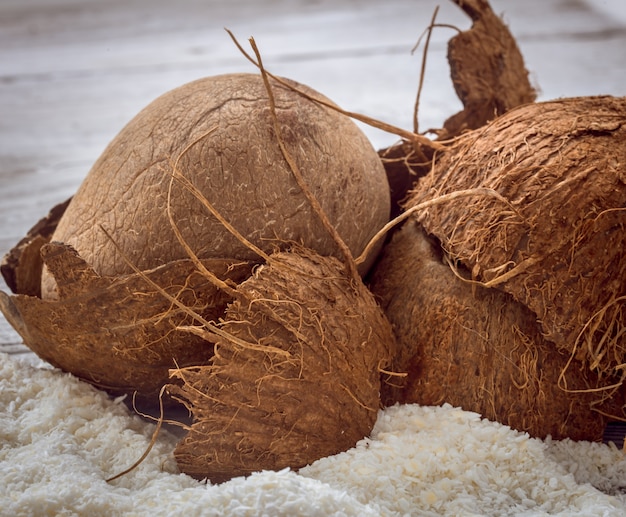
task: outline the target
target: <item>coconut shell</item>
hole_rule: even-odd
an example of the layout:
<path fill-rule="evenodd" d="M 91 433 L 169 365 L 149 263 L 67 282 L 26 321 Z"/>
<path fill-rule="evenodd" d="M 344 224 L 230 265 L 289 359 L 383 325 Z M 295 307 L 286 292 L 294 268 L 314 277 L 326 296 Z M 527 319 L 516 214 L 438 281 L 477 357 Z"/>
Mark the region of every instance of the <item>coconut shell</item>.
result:
<path fill-rule="evenodd" d="M 533 313 L 506 293 L 478 286 L 458 277 L 443 260 L 443 252 L 437 242 L 427 236 L 415 220 L 409 220 L 393 237 L 373 271 L 371 287 L 392 324 L 397 340 L 398 352 L 394 369 L 408 373 L 407 379 L 385 390 L 384 403 L 416 403 L 424 405 L 439 405 L 446 402 L 541 438 L 551 435 L 554 439 L 601 440 L 609 414 L 623 417 L 624 393 L 613 390 L 596 392 L 591 390 L 604 386 L 604 379 L 546 341 Z M 612 399 L 603 402 L 603 398 L 612 394 Z M 468 276 L 461 266 L 459 273 Z"/>
<path fill-rule="evenodd" d="M 534 101 L 537 95 L 529 81 L 523 58 L 515 40 L 503 20 L 495 14 L 486 0 L 453 0 L 473 21 L 470 30 L 460 32 L 448 41 L 448 57 L 453 85 L 458 96 L 464 106 L 463 110 L 447 119 L 442 129 L 431 129 L 428 131 L 438 135 L 438 140 L 450 139 L 468 130 L 480 127 L 514 107 Z M 391 216 L 395 217 L 400 214 L 408 193 L 418 179 L 430 171 L 435 148 L 423 142 L 412 142 L 404 140 L 378 152 L 386 169 L 391 194 Z"/>
<path fill-rule="evenodd" d="M 335 241 L 322 224 L 298 184 L 278 144 L 266 88 L 260 75 L 230 74 L 200 79 L 170 91 L 150 103 L 120 131 L 95 163 L 61 218 L 52 239 L 69 244 L 101 275 L 114 276 L 133 272 L 117 250 L 118 246 L 141 271 L 189 257 L 172 230 L 168 216 L 168 190 L 174 170 L 190 182 L 218 213 L 247 239 L 268 253 L 291 242 L 300 243 L 325 255 L 342 256 Z M 308 99 L 272 80 L 281 138 L 318 202 L 354 256 L 358 256 L 373 234 L 388 221 L 390 208 L 389 189 L 382 164 L 366 136 L 350 118 Z M 171 214 L 184 239 L 199 258 L 232 258 L 258 261 L 258 256 L 232 234 L 182 183 L 174 181 L 171 194 Z M 42 297 L 54 297 L 54 283 L 44 270 Z M 331 102 L 310 88 L 290 81 L 309 95 Z"/>
<path fill-rule="evenodd" d="M 69 245 L 50 243 L 41 248 L 43 260 L 58 284 L 59 300 L 43 300 L 36 296 L 20 295 L 9 296 L 0 291 L 0 310 L 19 333 L 27 346 L 45 361 L 113 394 L 137 394 L 140 401 L 157 402 L 160 388 L 168 382 L 170 368 L 208 361 L 214 348 L 201 338 L 179 329 L 193 321 L 190 315 L 176 306 L 145 279 L 154 283 L 204 318 L 210 320 L 221 316 L 229 299 L 197 271 L 191 260 L 176 261 L 145 272 L 113 277 L 100 276 Z M 251 264 L 233 261 L 212 259 L 204 262 L 219 278 L 240 282 L 250 274 Z"/>
<path fill-rule="evenodd" d="M 371 432 L 380 404 L 380 369 L 389 364 L 394 341 L 390 325 L 371 294 L 360 280 L 350 280 L 339 261 L 304 250 L 274 254 L 269 263 L 256 269 L 253 276 L 238 286 L 236 299 L 229 305 L 222 325 L 223 337 L 207 335 L 215 344 L 215 355 L 208 364 L 173 370 L 170 392 L 188 407 L 193 416 L 192 428 L 175 449 L 175 456 L 181 470 L 192 476 L 218 482 L 264 469 L 300 468 L 322 457 L 345 451 Z"/>
<path fill-rule="evenodd" d="M 486 126 L 462 137 L 438 158 L 431 172 L 419 180 L 406 206 L 412 206 L 440 195 L 469 188 L 489 188 L 499 193 L 507 202 L 487 194 L 433 207 L 420 213 L 419 220 L 428 232 L 436 236 L 453 261 L 458 260 L 470 270 L 473 278 L 510 294 L 538 317 L 545 339 L 583 360 L 587 367 L 621 377 L 626 357 L 626 230 L 626 99 L 605 96 L 567 99 L 527 105 L 514 109 Z"/>

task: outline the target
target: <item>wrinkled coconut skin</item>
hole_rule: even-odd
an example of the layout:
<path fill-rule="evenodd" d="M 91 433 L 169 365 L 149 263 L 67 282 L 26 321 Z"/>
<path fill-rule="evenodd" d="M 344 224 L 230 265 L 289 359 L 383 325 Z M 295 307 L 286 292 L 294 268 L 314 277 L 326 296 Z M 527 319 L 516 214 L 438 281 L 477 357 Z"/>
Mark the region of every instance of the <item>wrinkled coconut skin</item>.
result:
<path fill-rule="evenodd" d="M 339 255 L 336 245 L 312 210 L 296 181 L 278 146 L 266 89 L 260 76 L 249 74 L 231 74 L 200 79 L 166 93 L 151 103 L 121 130 L 94 165 L 62 217 L 51 240 L 70 244 L 98 274 L 112 276 L 131 272 L 131 268 L 116 249 L 114 241 L 138 268 L 145 270 L 188 256 L 171 229 L 167 211 L 168 189 L 174 168 L 193 183 L 225 219 L 250 241 L 269 252 L 289 241 L 300 242 L 324 255 Z M 377 154 L 363 133 L 349 118 L 306 99 L 278 83 L 272 83 L 282 139 L 295 160 L 310 189 L 354 255 L 358 255 L 372 235 L 388 220 L 390 207 L 389 190 L 385 173 Z M 230 257 L 255 260 L 257 256 L 235 238 L 180 182 L 174 182 L 171 195 L 171 213 L 185 240 L 200 258 Z M 45 270 L 42 279 L 42 298 L 55 298 L 54 281 Z M 311 95 L 324 98 L 309 88 L 292 83 Z M 110 233 L 114 242 L 107 238 L 102 227 Z"/>

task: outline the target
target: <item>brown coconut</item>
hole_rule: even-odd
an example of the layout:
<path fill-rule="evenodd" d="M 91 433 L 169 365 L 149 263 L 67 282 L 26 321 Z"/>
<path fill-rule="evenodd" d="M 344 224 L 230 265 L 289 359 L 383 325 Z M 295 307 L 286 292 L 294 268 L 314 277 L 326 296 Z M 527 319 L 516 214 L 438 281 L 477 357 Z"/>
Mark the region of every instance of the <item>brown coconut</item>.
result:
<path fill-rule="evenodd" d="M 220 327 L 224 334 L 217 336 L 198 327 L 195 331 L 215 343 L 215 356 L 206 364 L 173 370 L 170 392 L 188 407 L 193 416 L 191 429 L 174 451 L 180 470 L 192 476 L 218 482 L 264 469 L 300 468 L 320 458 L 346 450 L 371 432 L 380 404 L 380 372 L 389 364 L 394 342 L 391 327 L 369 291 L 359 279 L 347 276 L 343 265 L 333 257 L 323 257 L 311 251 L 300 249 L 272 255 L 268 264 L 259 267 L 249 279 L 241 283 Z"/>
<path fill-rule="evenodd" d="M 453 261 L 458 261 L 470 270 L 473 279 L 507 293 L 536 315 L 546 340 L 555 343 L 559 349 L 583 361 L 585 367 L 605 374 L 607 387 L 624 378 L 626 365 L 626 167 L 626 99 L 605 96 L 567 99 L 527 105 L 514 109 L 486 126 L 462 137 L 436 160 L 431 172 L 418 182 L 407 206 L 412 206 L 444 194 L 471 188 L 492 188 L 505 199 L 483 195 L 465 199 L 461 202 L 435 206 L 420 213 L 418 219 L 427 232 L 436 236 Z"/>
<path fill-rule="evenodd" d="M 371 288 L 379 300 L 392 325 L 397 339 L 398 352 L 393 369 L 409 373 L 406 379 L 398 378 L 394 387 L 387 387 L 384 394 L 385 403 L 418 403 L 424 405 L 452 404 L 538 437 L 601 440 L 609 415 L 626 416 L 623 411 L 624 395 L 595 390 L 604 386 L 603 379 L 545 339 L 535 314 L 504 292 L 479 286 L 468 280 L 469 274 L 460 265 L 456 274 L 444 260 L 444 253 L 437 241 L 427 236 L 413 217 L 394 235 L 373 272 Z"/>
<path fill-rule="evenodd" d="M 325 255 L 341 255 L 333 239 L 313 211 L 284 158 L 274 134 L 273 116 L 261 75 L 233 74 L 202 78 L 172 90 L 153 101 L 124 127 L 97 160 L 60 220 L 52 239 L 71 245 L 100 275 L 111 276 L 131 273 L 130 267 L 117 250 L 118 245 L 134 265 L 143 271 L 189 256 L 171 229 L 169 215 L 179 227 L 183 238 L 200 259 L 231 257 L 243 260 L 258 260 L 258 256 L 234 236 L 223 224 L 206 210 L 199 199 L 178 181 L 174 182 L 168 202 L 169 186 L 174 170 L 191 183 L 242 236 L 268 252 L 289 242 L 300 243 Z M 287 87 L 271 81 L 282 140 L 292 154 L 308 185 L 332 224 L 356 257 L 373 234 L 388 220 L 390 207 L 388 183 L 381 162 L 365 135 L 349 117 L 307 99 Z M 45 298 L 55 297 L 53 279 L 44 271 L 41 294 Z M 331 102 L 310 88 L 288 81 L 309 95 Z M 109 231 L 112 240 L 101 229 Z"/>
<path fill-rule="evenodd" d="M 68 244 L 50 243 L 41 248 L 43 260 L 57 282 L 59 300 L 43 300 L 36 296 L 21 295 L 10 296 L 0 291 L 0 310 L 19 333 L 27 346 L 46 361 L 114 395 L 126 394 L 138 396 L 139 401 L 155 403 L 162 387 L 169 380 L 169 369 L 208 361 L 213 353 L 213 347 L 203 339 L 179 328 L 196 322 L 191 311 L 205 320 L 219 319 L 230 298 L 199 272 L 191 259 L 175 261 L 144 272 L 112 277 L 98 275 Z M 248 277 L 252 268 L 252 263 L 222 259 L 205 259 L 202 264 L 223 280 L 234 284 Z M 164 292 L 179 302 L 179 306 L 165 296 Z"/>

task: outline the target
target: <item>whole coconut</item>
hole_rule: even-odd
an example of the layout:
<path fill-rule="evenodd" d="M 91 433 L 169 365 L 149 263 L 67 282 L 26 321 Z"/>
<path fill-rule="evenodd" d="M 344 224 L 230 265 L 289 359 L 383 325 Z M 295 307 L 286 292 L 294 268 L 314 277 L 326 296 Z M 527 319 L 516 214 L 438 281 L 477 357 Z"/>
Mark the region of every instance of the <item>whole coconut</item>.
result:
<path fill-rule="evenodd" d="M 71 245 L 98 274 L 112 276 L 131 273 L 131 268 L 116 248 L 117 244 L 136 267 L 144 271 L 189 256 L 174 234 L 168 216 L 168 191 L 174 169 L 189 181 L 241 235 L 267 252 L 290 242 L 298 242 L 322 254 L 340 256 L 336 242 L 329 235 L 300 188 L 278 145 L 266 88 L 260 75 L 233 74 L 205 78 L 186 84 L 159 97 L 133 118 L 106 148 L 71 201 L 51 239 Z M 363 133 L 348 117 L 305 98 L 284 85 L 272 82 L 282 140 L 294 158 L 309 188 L 354 256 L 358 255 L 373 234 L 389 219 L 390 204 L 388 183 L 380 159 Z M 195 254 L 202 259 L 227 257 L 246 260 L 259 258 L 204 208 L 200 200 L 178 182 L 174 182 L 171 193 L 170 214 Z M 42 277 L 42 298 L 56 298 L 54 279 L 44 270 Z M 308 87 L 290 82 L 309 95 L 329 101 Z M 101 229 L 109 231 L 113 243 Z"/>

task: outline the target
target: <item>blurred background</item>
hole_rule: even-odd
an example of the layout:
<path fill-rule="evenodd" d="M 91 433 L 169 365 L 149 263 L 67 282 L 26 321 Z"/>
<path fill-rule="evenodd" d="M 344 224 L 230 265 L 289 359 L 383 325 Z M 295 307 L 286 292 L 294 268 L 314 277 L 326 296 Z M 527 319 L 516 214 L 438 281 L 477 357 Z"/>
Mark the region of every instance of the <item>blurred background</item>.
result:
<path fill-rule="evenodd" d="M 256 71 L 237 49 L 223 28 L 229 28 L 247 49 L 249 37 L 254 36 L 269 70 L 314 87 L 347 110 L 359 112 L 406 129 L 412 129 L 412 113 L 419 77 L 423 46 L 410 52 L 429 24 L 435 8 L 439 6 L 437 22 L 465 30 L 472 22 L 450 0 L 150 0 L 0 0 L 0 256 L 4 255 L 53 206 L 72 195 L 106 145 L 135 114 L 161 93 L 187 82 L 207 75 Z M 506 21 L 517 40 L 541 100 L 572 96 L 606 94 L 626 96 L 626 4 L 625 0 L 491 0 L 492 8 Z M 446 56 L 446 43 L 457 31 L 439 27 L 432 36 L 419 112 L 420 130 L 441 126 L 446 118 L 462 108 L 452 88 Z M 22 352 L 21 340 L 0 315 L 0 351 Z M 374 148 L 390 146 L 398 137 L 364 126 Z M 0 290 L 9 290 L 0 278 Z"/>

